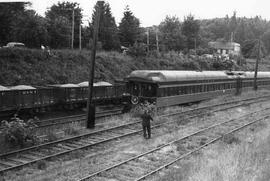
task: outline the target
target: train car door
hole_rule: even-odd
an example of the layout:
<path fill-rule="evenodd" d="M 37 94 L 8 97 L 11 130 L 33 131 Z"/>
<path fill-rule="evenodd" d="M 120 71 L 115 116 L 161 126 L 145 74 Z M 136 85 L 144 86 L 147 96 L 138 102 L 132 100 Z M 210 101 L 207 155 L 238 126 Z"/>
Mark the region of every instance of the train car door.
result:
<path fill-rule="evenodd" d="M 140 96 L 140 91 L 141 93 L 140 88 L 140 84 L 138 83 L 133 83 L 131 89 L 132 89 L 131 93 L 132 91 L 132 95 L 136 96 Z"/>

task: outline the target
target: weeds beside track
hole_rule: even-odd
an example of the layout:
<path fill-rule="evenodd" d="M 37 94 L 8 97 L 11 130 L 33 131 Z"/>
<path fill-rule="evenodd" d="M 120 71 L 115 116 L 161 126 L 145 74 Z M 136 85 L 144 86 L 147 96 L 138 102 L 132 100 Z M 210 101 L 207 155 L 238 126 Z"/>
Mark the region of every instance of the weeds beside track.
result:
<path fill-rule="evenodd" d="M 35 146 L 7 153 L 0 155 L 0 173 L 6 172 L 6 171 L 18 168 L 34 163 L 38 161 L 60 156 L 80 149 L 89 148 L 99 144 L 136 134 L 142 132 L 141 128 L 140 121 L 134 121 L 134 122 L 117 126 L 111 127 L 111 128 L 94 131 L 90 133 L 85 134 L 51 142 Z M 196 111 L 201 111 L 207 109 L 218 108 L 216 107 L 233 104 L 237 105 L 230 106 L 223 108 L 219 108 L 215 110 L 210 110 L 213 112 L 225 110 L 258 102 L 267 100 L 265 95 L 261 99 L 255 98 L 251 98 L 243 100 L 230 102 L 197 108 L 188 111 L 171 113 L 172 114 L 160 115 L 163 116 L 173 116 L 181 114 L 182 117 L 190 113 L 195 114 L 184 118 L 189 119 L 209 113 L 210 112 L 197 113 L 195 115 Z M 170 122 L 156 124 L 151 128 L 157 128 L 169 123 Z M 247 102 L 241 103 L 243 101 Z M 172 123 L 176 121 L 171 121 Z"/>

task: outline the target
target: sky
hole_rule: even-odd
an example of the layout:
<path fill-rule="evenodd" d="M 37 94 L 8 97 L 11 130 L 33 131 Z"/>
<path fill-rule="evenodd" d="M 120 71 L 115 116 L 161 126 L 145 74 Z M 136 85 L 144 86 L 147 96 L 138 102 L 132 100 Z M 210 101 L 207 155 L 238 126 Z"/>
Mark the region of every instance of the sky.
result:
<path fill-rule="evenodd" d="M 113 16 L 115 17 L 116 23 L 120 22 L 123 16 L 123 12 L 126 6 L 129 5 L 130 9 L 133 13 L 141 22 L 141 26 L 146 27 L 154 25 L 158 25 L 165 19 L 166 15 L 177 16 L 183 22 L 184 17 L 191 13 L 197 19 L 208 19 L 218 17 L 225 17 L 226 13 L 227 14 L 232 17 L 233 12 L 236 11 L 238 17 L 253 17 L 258 15 L 265 19 L 270 20 L 270 0 L 227 0 L 223 1 L 213 0 L 106 0 L 110 5 L 112 12 Z M 32 4 L 32 8 L 39 14 L 43 16 L 45 15 L 45 11 L 51 6 L 59 1 L 62 2 L 63 0 L 29 0 Z M 83 9 L 83 13 L 85 22 L 90 19 L 93 11 L 93 8 L 97 1 L 95 0 L 65 0 L 66 1 L 75 2 L 79 3 L 81 8 Z M 11 1 L 22 1 L 20 0 L 8 0 Z"/>

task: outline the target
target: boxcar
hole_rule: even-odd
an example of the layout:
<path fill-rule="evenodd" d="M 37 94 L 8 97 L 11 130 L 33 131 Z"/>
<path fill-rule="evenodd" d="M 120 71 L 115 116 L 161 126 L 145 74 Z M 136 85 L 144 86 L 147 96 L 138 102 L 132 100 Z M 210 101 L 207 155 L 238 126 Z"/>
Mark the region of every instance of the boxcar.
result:
<path fill-rule="evenodd" d="M 125 90 L 125 85 L 119 85 L 121 84 L 115 85 L 113 85 L 107 82 L 98 82 L 93 84 L 93 93 L 92 97 L 93 101 L 95 104 L 112 103 L 121 101 L 123 95 Z M 82 98 L 85 101 L 87 101 L 88 97 L 88 82 L 83 82 L 77 85 L 81 86 L 80 87 Z"/>
<path fill-rule="evenodd" d="M 21 85 L 17 85 L 9 88 L 13 91 L 13 99 L 16 99 L 12 102 L 15 102 L 17 109 L 30 109 L 34 107 L 35 103 L 35 99 L 37 95 L 37 93 L 36 88 L 32 87 L 33 86 Z"/>
<path fill-rule="evenodd" d="M 75 84 L 58 84 L 56 85 L 51 85 L 49 86 L 53 88 L 53 92 L 55 100 L 58 104 L 65 105 L 71 105 L 79 101 L 81 96 L 79 95 L 81 94 L 80 91 L 79 86 Z"/>

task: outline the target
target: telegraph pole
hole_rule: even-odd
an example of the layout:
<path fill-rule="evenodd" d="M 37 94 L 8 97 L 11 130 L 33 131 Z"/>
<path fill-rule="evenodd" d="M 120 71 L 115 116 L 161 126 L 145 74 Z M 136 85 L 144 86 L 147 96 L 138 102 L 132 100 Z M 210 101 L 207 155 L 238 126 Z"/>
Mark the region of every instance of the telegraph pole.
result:
<path fill-rule="evenodd" d="M 195 50 L 195 55 L 197 55 L 197 41 L 195 36 L 194 46 Z"/>
<path fill-rule="evenodd" d="M 74 13 L 74 9 L 72 9 L 72 34 L 71 45 L 71 49 L 73 49 L 74 35 L 74 18 L 75 20 L 74 15 L 75 17 Z"/>
<path fill-rule="evenodd" d="M 258 52 L 256 62 L 255 68 L 254 81 L 254 90 L 257 90 L 257 77 L 258 67 L 258 63 L 260 59 L 260 51 L 261 47 L 260 43 L 261 43 L 260 39 L 258 39 L 259 43 L 258 41 Z"/>
<path fill-rule="evenodd" d="M 79 48 L 81 51 L 81 24 L 80 22 L 79 29 Z"/>
<path fill-rule="evenodd" d="M 147 29 L 147 50 L 149 54 L 149 29 Z"/>
<path fill-rule="evenodd" d="M 158 30 L 156 30 L 156 41 L 157 53 L 159 53 L 159 41 L 158 34 Z"/>
<path fill-rule="evenodd" d="M 93 87 L 94 71 L 95 61 L 96 49 L 96 45 L 98 37 L 99 28 L 100 14 L 100 8 L 104 2 L 105 1 L 98 1 L 98 7 L 97 14 L 94 25 L 93 44 L 92 50 L 91 53 L 91 57 L 89 77 L 89 89 L 88 93 L 87 112 L 87 123 L 86 127 L 89 128 L 94 128 L 95 126 L 95 106 L 92 101 Z"/>

